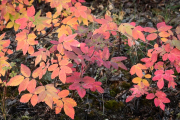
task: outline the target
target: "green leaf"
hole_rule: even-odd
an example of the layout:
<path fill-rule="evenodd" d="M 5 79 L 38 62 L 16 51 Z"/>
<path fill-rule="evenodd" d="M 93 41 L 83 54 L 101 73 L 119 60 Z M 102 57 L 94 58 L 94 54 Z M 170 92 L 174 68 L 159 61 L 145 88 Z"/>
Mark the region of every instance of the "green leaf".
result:
<path fill-rule="evenodd" d="M 29 17 L 29 19 L 32 23 L 34 21 L 33 18 Z"/>
<path fill-rule="evenodd" d="M 173 45 L 178 49 L 180 50 L 180 41 L 178 40 L 172 40 Z"/>
<path fill-rule="evenodd" d="M 10 20 L 14 22 L 14 15 L 13 17 L 10 13 L 9 16 Z"/>
<path fill-rule="evenodd" d="M 38 19 L 39 15 L 40 17 L 41 11 L 40 9 L 37 14 L 35 16 L 35 20 Z"/>

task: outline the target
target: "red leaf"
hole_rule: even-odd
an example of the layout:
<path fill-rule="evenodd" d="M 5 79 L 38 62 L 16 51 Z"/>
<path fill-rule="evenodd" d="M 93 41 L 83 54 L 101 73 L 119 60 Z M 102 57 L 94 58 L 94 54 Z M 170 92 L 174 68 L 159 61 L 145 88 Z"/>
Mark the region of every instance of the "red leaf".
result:
<path fill-rule="evenodd" d="M 30 17 L 34 16 L 35 12 L 35 9 L 33 5 L 31 7 L 27 9 L 27 16 Z"/>
<path fill-rule="evenodd" d="M 69 86 L 69 88 L 70 90 L 74 90 L 80 87 L 82 85 L 79 83 L 73 83 L 73 84 Z"/>
<path fill-rule="evenodd" d="M 80 87 L 78 87 L 77 90 L 80 97 L 83 98 L 85 96 L 86 92 L 86 90 L 84 88 Z"/>
<path fill-rule="evenodd" d="M 159 32 L 166 31 L 170 30 L 172 27 L 173 26 L 163 25 L 162 26 L 158 28 L 158 30 Z"/>
<path fill-rule="evenodd" d="M 162 110 L 164 110 L 165 109 L 165 105 L 163 103 L 159 103 L 161 104 L 159 105 Z"/>
<path fill-rule="evenodd" d="M 145 27 L 144 30 L 146 32 L 152 33 L 158 31 L 154 28 L 148 27 Z"/>
<path fill-rule="evenodd" d="M 120 61 L 125 60 L 128 58 L 126 57 L 113 57 L 111 60 L 111 63 L 114 68 L 115 68 L 116 64 L 113 64 L 112 62 L 117 63 L 118 66 L 123 69 L 127 70 L 127 67 Z"/>
<path fill-rule="evenodd" d="M 51 40 L 50 43 L 54 44 L 58 44 L 60 42 L 53 40 Z"/>
<path fill-rule="evenodd" d="M 110 55 L 108 47 L 105 47 L 103 51 L 102 56 L 104 60 L 108 60 Z"/>
<path fill-rule="evenodd" d="M 85 83 L 94 83 L 95 81 L 95 79 L 91 77 L 87 76 L 85 76 L 82 81 Z"/>
<path fill-rule="evenodd" d="M 147 99 L 152 99 L 156 96 L 152 93 L 151 93 L 147 95 L 146 98 Z"/>
<path fill-rule="evenodd" d="M 129 96 L 126 98 L 126 102 L 127 102 L 131 101 L 134 97 L 135 96 Z"/>
<path fill-rule="evenodd" d="M 164 80 L 163 79 L 159 79 L 157 83 L 158 88 L 161 89 L 164 87 Z"/>
<path fill-rule="evenodd" d="M 81 43 L 80 46 L 81 51 L 86 54 L 88 53 L 88 49 L 89 49 L 85 43 Z"/>
<path fill-rule="evenodd" d="M 166 25 L 165 22 L 161 22 L 157 24 L 157 27 L 158 29 L 163 26 Z"/>
<path fill-rule="evenodd" d="M 73 52 L 65 51 L 64 52 L 66 56 L 67 57 L 71 59 L 76 59 L 77 57 Z"/>
<path fill-rule="evenodd" d="M 19 29 L 24 29 L 27 25 L 27 23 L 28 19 L 26 18 L 22 18 L 18 19 L 14 22 L 20 25 Z"/>
<path fill-rule="evenodd" d="M 157 38 L 157 34 L 155 33 L 151 33 L 153 34 L 149 34 L 146 38 L 148 40 L 155 40 Z"/>
<path fill-rule="evenodd" d="M 155 97 L 154 102 L 155 106 L 158 107 L 160 103 L 160 101 L 156 98 Z"/>

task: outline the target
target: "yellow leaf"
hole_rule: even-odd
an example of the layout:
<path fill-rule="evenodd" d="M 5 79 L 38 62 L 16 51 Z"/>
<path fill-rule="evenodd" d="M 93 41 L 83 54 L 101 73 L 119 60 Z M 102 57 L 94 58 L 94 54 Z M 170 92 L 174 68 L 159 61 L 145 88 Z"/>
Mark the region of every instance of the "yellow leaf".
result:
<path fill-rule="evenodd" d="M 149 86 L 149 82 L 145 79 L 143 79 L 143 83 L 145 86 Z"/>
<path fill-rule="evenodd" d="M 24 79 L 24 77 L 20 75 L 18 75 L 14 77 L 10 79 L 10 80 L 7 84 L 7 86 L 18 86 Z"/>
<path fill-rule="evenodd" d="M 14 24 L 13 22 L 9 22 L 6 27 L 7 28 L 12 28 Z"/>
<path fill-rule="evenodd" d="M 151 75 L 150 74 L 146 74 L 145 77 L 146 78 L 151 78 Z"/>
<path fill-rule="evenodd" d="M 17 31 L 20 25 L 15 23 L 14 24 L 14 30 Z"/>
<path fill-rule="evenodd" d="M 139 77 L 137 77 L 133 79 L 132 82 L 135 83 L 140 83 L 142 79 Z"/>
<path fill-rule="evenodd" d="M 166 38 L 161 38 L 162 41 L 165 42 L 169 39 Z"/>

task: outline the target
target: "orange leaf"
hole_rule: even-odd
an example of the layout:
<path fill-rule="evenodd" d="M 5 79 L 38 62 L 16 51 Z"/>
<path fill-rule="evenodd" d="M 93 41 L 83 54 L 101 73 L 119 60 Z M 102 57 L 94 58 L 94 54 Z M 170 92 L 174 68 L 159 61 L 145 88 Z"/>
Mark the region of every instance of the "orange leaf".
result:
<path fill-rule="evenodd" d="M 133 38 L 137 40 L 138 38 L 144 41 L 145 41 L 145 39 L 144 35 L 141 31 L 143 30 L 143 28 L 139 26 L 137 26 L 133 29 L 132 34 Z"/>
<path fill-rule="evenodd" d="M 56 107 L 55 109 L 55 113 L 58 114 L 61 112 L 62 108 L 60 107 Z"/>
<path fill-rule="evenodd" d="M 171 34 L 164 31 L 163 31 L 159 33 L 159 36 L 162 37 L 169 37 L 170 35 Z"/>
<path fill-rule="evenodd" d="M 35 94 L 34 94 L 31 99 L 31 103 L 34 107 L 37 103 L 38 101 L 38 96 Z"/>
<path fill-rule="evenodd" d="M 21 83 L 21 85 L 20 83 L 18 90 L 20 95 L 21 91 L 22 91 L 26 89 L 29 83 L 29 78 L 25 78 Z"/>
<path fill-rule="evenodd" d="M 42 70 L 41 66 L 40 68 L 39 66 L 37 69 L 33 71 L 32 76 L 33 78 L 37 78 Z"/>
<path fill-rule="evenodd" d="M 69 90 L 63 90 L 59 92 L 58 95 L 60 98 L 64 98 L 68 96 L 69 94 Z"/>
<path fill-rule="evenodd" d="M 32 96 L 32 94 L 28 93 L 30 94 L 25 94 L 22 96 L 21 97 L 20 102 L 25 103 L 27 103 L 30 99 Z"/>
<path fill-rule="evenodd" d="M 66 59 L 64 59 L 60 61 L 59 64 L 60 65 L 65 65 L 69 64 L 69 61 Z"/>
<path fill-rule="evenodd" d="M 52 71 L 56 69 L 58 66 L 58 64 L 54 64 L 50 66 L 49 65 L 48 71 Z"/>
<path fill-rule="evenodd" d="M 58 97 L 57 93 L 54 92 L 50 90 L 51 91 L 46 91 L 48 95 L 49 95 L 54 98 L 59 99 L 59 95 Z"/>
<path fill-rule="evenodd" d="M 18 86 L 24 79 L 24 77 L 20 75 L 16 75 L 15 77 L 11 78 L 9 82 L 8 81 L 7 86 Z"/>
<path fill-rule="evenodd" d="M 47 84 L 46 87 L 47 91 L 51 91 L 55 92 L 59 91 L 52 85 L 54 84 Z"/>
<path fill-rule="evenodd" d="M 152 33 L 158 31 L 154 28 L 148 27 L 145 27 L 144 30 L 146 32 Z"/>
<path fill-rule="evenodd" d="M 61 107 L 63 107 L 63 103 L 62 100 L 59 100 L 55 98 L 53 98 L 54 103 L 58 106 L 57 107 L 63 108 Z"/>
<path fill-rule="evenodd" d="M 29 54 L 33 54 L 34 53 L 34 49 L 33 46 L 29 46 L 28 51 Z"/>
<path fill-rule="evenodd" d="M 38 103 L 42 101 L 46 98 L 47 94 L 47 93 L 48 92 L 44 91 L 40 93 L 38 97 Z"/>
<path fill-rule="evenodd" d="M 67 104 L 64 104 L 64 111 L 66 115 L 67 115 L 72 119 L 74 119 L 75 112 L 73 107 Z"/>
<path fill-rule="evenodd" d="M 12 54 L 14 52 L 10 49 L 8 49 L 7 53 L 10 54 Z"/>
<path fill-rule="evenodd" d="M 36 85 L 36 80 L 34 79 L 30 81 L 28 85 L 27 90 L 31 93 L 33 93 L 35 89 Z"/>
<path fill-rule="evenodd" d="M 149 82 L 145 79 L 142 80 L 142 81 L 145 86 L 149 86 Z"/>
<path fill-rule="evenodd" d="M 52 109 L 53 100 L 52 96 L 51 96 L 47 94 L 45 99 L 44 100 L 47 105 Z"/>
<path fill-rule="evenodd" d="M 142 70 L 143 69 L 147 69 L 146 66 L 145 66 L 141 64 L 137 64 L 137 65 L 132 66 L 130 71 L 131 75 L 135 74 L 136 73 L 138 77 L 142 78 L 143 75 Z"/>
<path fill-rule="evenodd" d="M 21 65 L 21 73 L 26 77 L 30 77 L 31 73 L 30 69 L 26 66 L 22 64 Z"/>
<path fill-rule="evenodd" d="M 51 75 L 51 79 L 53 79 L 58 76 L 59 71 L 59 67 L 57 68 L 53 71 Z"/>
<path fill-rule="evenodd" d="M 35 66 L 41 61 L 42 55 L 38 55 L 35 60 Z"/>
<path fill-rule="evenodd" d="M 175 32 L 176 30 L 176 34 L 180 34 L 180 26 L 177 26 Z"/>
<path fill-rule="evenodd" d="M 60 70 L 59 73 L 59 78 L 61 81 L 61 82 L 65 84 L 66 80 L 66 72 L 65 74 L 64 70 Z"/>
<path fill-rule="evenodd" d="M 64 104 L 68 104 L 68 105 L 73 107 L 77 106 L 77 103 L 71 98 L 62 98 L 62 102 L 63 100 Z"/>
<path fill-rule="evenodd" d="M 66 66 L 61 66 L 61 70 L 66 73 L 72 73 L 72 69 L 70 67 Z"/>
<path fill-rule="evenodd" d="M 46 61 L 47 57 L 45 52 L 42 52 L 42 60 Z"/>
<path fill-rule="evenodd" d="M 34 94 L 38 94 L 44 91 L 45 91 L 45 87 L 43 86 L 39 86 L 35 89 Z"/>

